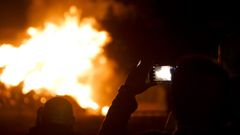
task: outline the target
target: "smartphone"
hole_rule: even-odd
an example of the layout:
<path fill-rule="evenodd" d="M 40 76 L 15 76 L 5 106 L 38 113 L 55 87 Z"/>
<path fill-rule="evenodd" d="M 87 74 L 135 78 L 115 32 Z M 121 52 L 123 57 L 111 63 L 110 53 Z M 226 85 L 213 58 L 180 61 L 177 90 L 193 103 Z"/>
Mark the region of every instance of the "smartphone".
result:
<path fill-rule="evenodd" d="M 153 75 L 149 78 L 151 78 L 151 81 L 158 82 L 171 82 L 172 74 L 173 69 L 174 71 L 174 67 L 172 66 L 166 66 L 154 65 L 152 69 L 151 75 Z"/>

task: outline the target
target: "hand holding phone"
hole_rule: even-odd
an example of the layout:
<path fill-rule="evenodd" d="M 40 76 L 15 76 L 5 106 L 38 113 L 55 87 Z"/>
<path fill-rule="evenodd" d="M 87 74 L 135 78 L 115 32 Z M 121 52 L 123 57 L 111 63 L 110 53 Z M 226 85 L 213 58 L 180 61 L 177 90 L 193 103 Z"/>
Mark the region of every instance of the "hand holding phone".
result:
<path fill-rule="evenodd" d="M 146 80 L 148 76 L 149 70 L 151 70 L 152 66 L 152 63 L 148 61 L 140 61 L 134 69 L 129 73 L 125 83 L 124 85 L 128 87 L 130 89 L 132 89 L 128 92 L 131 93 L 134 95 L 140 94 L 141 93 L 145 91 L 150 87 L 156 85 L 156 83 L 154 82 L 147 82 Z"/>

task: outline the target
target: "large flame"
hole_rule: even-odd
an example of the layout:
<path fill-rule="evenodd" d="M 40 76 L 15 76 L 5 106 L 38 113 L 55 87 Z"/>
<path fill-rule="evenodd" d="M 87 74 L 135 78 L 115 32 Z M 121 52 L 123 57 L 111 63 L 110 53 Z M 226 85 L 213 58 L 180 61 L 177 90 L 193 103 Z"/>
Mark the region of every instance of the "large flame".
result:
<path fill-rule="evenodd" d="M 31 27 L 27 31 L 30 38 L 26 40 L 18 47 L 8 44 L 1 45 L 0 50 L 0 66 L 3 70 L 0 76 L 0 81 L 7 86 L 17 86 L 23 81 L 23 93 L 25 94 L 32 90 L 39 93 L 46 91 L 53 95 L 69 95 L 76 99 L 80 106 L 84 108 L 90 108 L 95 110 L 99 109 L 99 105 L 92 99 L 92 83 L 93 73 L 96 69 L 96 65 L 94 61 L 98 60 L 98 64 L 102 64 L 106 63 L 106 58 L 103 54 L 103 48 L 109 40 L 110 38 L 106 31 L 100 31 L 94 28 L 96 21 L 92 18 L 81 19 L 80 23 L 76 7 L 71 7 L 69 12 L 65 16 L 64 22 L 60 24 L 46 23 L 44 29 L 39 29 Z"/>

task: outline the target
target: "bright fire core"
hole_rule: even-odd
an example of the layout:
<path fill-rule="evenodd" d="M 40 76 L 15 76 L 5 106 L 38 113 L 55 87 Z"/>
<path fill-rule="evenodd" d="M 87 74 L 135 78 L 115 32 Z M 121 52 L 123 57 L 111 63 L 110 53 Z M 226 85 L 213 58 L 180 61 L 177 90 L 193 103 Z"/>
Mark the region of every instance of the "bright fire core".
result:
<path fill-rule="evenodd" d="M 71 7 L 69 12 L 65 14 L 65 20 L 60 24 L 46 23 L 44 29 L 39 29 L 31 27 L 27 31 L 30 38 L 26 40 L 18 47 L 8 44 L 4 44 L 0 46 L 0 66 L 3 70 L 0 76 L 0 81 L 7 86 L 17 86 L 23 81 L 23 88 L 22 92 L 25 94 L 32 90 L 33 90 L 37 93 L 46 92 L 46 91 L 53 95 L 68 95 L 73 97 L 79 104 L 83 108 L 90 108 L 95 110 L 99 109 L 99 105 L 92 98 L 92 88 L 94 73 L 98 64 L 106 64 L 107 59 L 103 54 L 103 48 L 110 39 L 109 34 L 105 31 L 100 31 L 93 27 L 97 22 L 92 18 L 79 19 L 76 7 Z"/>

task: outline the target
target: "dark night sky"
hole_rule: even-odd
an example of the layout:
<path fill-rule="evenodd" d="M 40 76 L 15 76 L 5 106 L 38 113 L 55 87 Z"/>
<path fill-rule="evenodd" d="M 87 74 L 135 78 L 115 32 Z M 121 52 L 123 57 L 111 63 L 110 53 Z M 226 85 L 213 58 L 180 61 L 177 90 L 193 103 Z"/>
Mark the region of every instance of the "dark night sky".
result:
<path fill-rule="evenodd" d="M 115 0 L 126 5 L 126 6 L 133 5 L 135 8 L 135 14 L 119 18 L 112 13 L 110 8 L 107 18 L 102 21 L 103 26 L 109 31 L 114 40 L 107 48 L 109 55 L 121 63 L 133 61 L 140 58 L 157 59 L 163 63 L 173 63 L 178 57 L 188 53 L 203 53 L 214 56 L 217 55 L 217 47 L 227 36 L 238 35 L 240 28 L 238 19 L 239 17 L 239 8 L 237 3 L 232 0 L 225 0 L 222 2 L 218 0 L 181 0 L 183 1 L 175 0 Z M 26 18 L 25 12 L 29 3 L 25 0 L 1 0 L 0 5 L 0 29 L 4 29 L 19 28 L 24 28 L 26 27 L 24 22 Z"/>
<path fill-rule="evenodd" d="M 134 4 L 137 8 L 137 15 L 134 19 L 130 18 L 123 20 L 114 22 L 110 17 L 108 25 L 109 29 L 115 30 L 113 35 L 115 40 L 119 39 L 120 40 L 115 42 L 122 42 L 128 46 L 134 44 L 130 49 L 129 53 L 135 51 L 134 56 L 137 58 L 142 57 L 159 60 L 163 63 L 172 63 L 180 56 L 190 53 L 203 53 L 212 56 L 217 56 L 217 46 L 228 36 L 238 35 L 240 28 L 238 19 L 239 17 L 239 11 L 238 4 L 230 0 L 222 2 L 215 0 L 196 0 L 198 1 L 186 0 L 183 1 L 175 0 L 162 1 L 158 0 L 121 0 L 127 5 Z"/>

